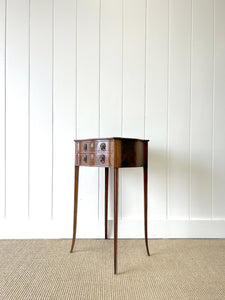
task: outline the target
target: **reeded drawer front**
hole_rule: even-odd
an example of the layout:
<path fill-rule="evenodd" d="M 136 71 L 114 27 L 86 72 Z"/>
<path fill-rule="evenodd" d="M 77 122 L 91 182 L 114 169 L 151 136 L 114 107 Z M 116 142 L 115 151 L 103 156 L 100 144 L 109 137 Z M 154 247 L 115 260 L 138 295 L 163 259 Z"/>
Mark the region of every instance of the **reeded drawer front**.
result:
<path fill-rule="evenodd" d="M 111 141 L 102 141 L 100 140 L 96 141 L 92 141 L 86 140 L 88 141 L 84 141 L 76 142 L 76 153 L 92 153 L 101 151 L 104 152 L 112 152 L 113 150 L 113 142 Z"/>
<path fill-rule="evenodd" d="M 113 154 L 109 153 L 103 154 L 105 153 L 92 153 L 94 154 L 88 153 L 86 154 L 84 153 L 80 154 L 76 154 L 76 165 L 85 166 L 85 165 L 94 166 L 112 166 L 113 162 Z"/>

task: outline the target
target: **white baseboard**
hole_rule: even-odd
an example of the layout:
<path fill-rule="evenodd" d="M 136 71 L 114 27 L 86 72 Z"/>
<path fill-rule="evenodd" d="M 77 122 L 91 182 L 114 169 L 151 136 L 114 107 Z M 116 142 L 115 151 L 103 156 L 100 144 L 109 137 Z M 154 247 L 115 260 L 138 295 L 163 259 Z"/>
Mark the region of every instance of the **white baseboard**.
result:
<path fill-rule="evenodd" d="M 225 220 L 164 220 L 151 220 L 148 225 L 148 234 L 149 238 L 225 238 Z M 143 221 L 123 221 L 120 225 L 119 230 L 120 234 L 118 235 L 122 238 L 130 238 L 132 237 L 137 238 L 144 237 L 144 228 Z"/>
<path fill-rule="evenodd" d="M 225 220 L 150 220 L 148 226 L 148 237 L 151 238 L 225 238 Z M 0 221 L 0 239 L 45 239 L 72 238 L 72 221 L 65 222 L 54 221 L 24 221 L 15 223 L 15 222 L 5 221 Z M 144 238 L 144 229 L 143 220 L 120 220 L 118 226 L 118 234 L 119 238 Z M 77 238 L 104 238 L 104 221 L 94 221 L 82 222 L 78 220 L 77 233 Z M 108 237 L 113 239 L 113 221 L 109 221 L 108 230 Z"/>

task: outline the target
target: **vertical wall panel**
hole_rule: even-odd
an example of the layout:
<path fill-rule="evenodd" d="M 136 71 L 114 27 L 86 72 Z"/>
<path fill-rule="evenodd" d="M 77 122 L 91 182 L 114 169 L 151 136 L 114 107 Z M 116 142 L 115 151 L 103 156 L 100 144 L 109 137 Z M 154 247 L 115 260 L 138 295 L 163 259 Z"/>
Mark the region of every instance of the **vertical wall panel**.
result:
<path fill-rule="evenodd" d="M 101 69 L 100 96 L 100 135 L 103 137 L 121 136 L 121 115 L 122 81 L 122 1 L 120 0 L 113 1 L 107 0 L 102 0 L 101 11 L 101 44 L 100 55 L 101 53 L 100 62 Z"/>
<path fill-rule="evenodd" d="M 123 130 L 122 132 L 124 137 L 131 137 L 144 138 L 144 131 L 145 115 L 144 111 L 145 103 L 145 20 L 145 15 L 146 1 L 140 1 L 134 0 L 130 1 L 124 0 L 124 29 L 123 52 Z M 142 168 L 136 169 L 132 169 L 126 170 L 122 170 L 123 180 L 122 195 L 122 218 L 143 218 L 143 172 Z"/>
<path fill-rule="evenodd" d="M 78 138 L 89 138 L 98 136 L 99 126 L 99 0 L 83 0 L 85 1 L 78 0 L 78 29 L 77 27 L 78 62 L 77 68 L 78 68 L 77 86 L 78 100 L 78 122 L 77 126 Z"/>
<path fill-rule="evenodd" d="M 0 220 L 4 218 L 5 210 L 5 19 L 6 1 L 4 0 L 0 0 Z"/>
<path fill-rule="evenodd" d="M 215 0 L 215 22 L 214 20 L 215 27 L 214 31 L 215 33 L 214 39 L 215 45 L 215 61 L 215 80 L 214 89 L 215 87 L 214 96 L 214 132 L 213 137 L 214 135 L 213 144 L 214 142 L 213 161 L 214 161 L 213 166 L 213 218 L 225 218 L 225 203 L 224 199 L 225 193 L 225 1 L 221 0 Z"/>
<path fill-rule="evenodd" d="M 113 1 L 109 0 L 102 0 L 101 5 L 101 30 L 100 28 L 101 35 L 100 39 L 101 43 L 100 54 L 100 137 L 106 137 L 121 136 L 121 121 L 122 87 L 122 1 L 120 0 Z M 104 214 L 104 169 L 100 168 L 100 172 L 99 193 L 100 191 L 99 214 L 102 218 Z M 113 173 L 110 169 L 109 202 L 109 218 L 112 218 L 113 206 Z M 119 186 L 121 187 L 121 181 Z"/>
<path fill-rule="evenodd" d="M 6 149 L 7 153 L 6 158 L 6 219 L 17 218 L 23 219 L 28 217 L 28 79 L 29 36 L 29 0 L 20 1 L 10 0 L 7 3 L 7 21 L 6 25 L 7 30 L 6 41 L 7 48 L 6 63 L 6 99 L 7 103 L 6 108 Z"/>
<path fill-rule="evenodd" d="M 211 218 L 212 180 L 211 172 L 212 172 L 212 100 L 213 92 L 213 0 L 197 0 L 193 2 L 193 32 L 192 55 L 192 72 L 191 87 L 192 91 L 191 108 L 191 218 Z"/>
<path fill-rule="evenodd" d="M 55 0 L 54 3 L 54 104 L 53 157 L 53 219 L 63 220 L 61 229 L 67 231 L 72 229 L 73 195 L 74 171 L 74 146 L 76 117 L 75 113 L 76 107 L 76 47 L 76 1 L 72 0 L 61 1 Z"/>
<path fill-rule="evenodd" d="M 167 92 L 168 58 L 168 1 L 166 0 L 161 1 L 155 0 L 149 0 L 147 8 L 148 8 L 147 29 L 147 92 L 146 115 L 146 138 L 150 139 L 149 146 L 149 188 L 148 192 L 149 200 L 149 212 L 151 219 L 166 219 L 166 205 L 167 183 Z"/>
<path fill-rule="evenodd" d="M 99 0 L 78 0 L 77 7 L 77 108 L 78 112 L 77 123 L 77 138 L 86 138 L 97 137 L 99 134 L 99 18 L 100 4 Z M 78 207 L 80 219 L 86 220 L 90 219 L 95 220 L 98 218 L 98 168 L 84 168 L 86 167 L 80 169 L 80 178 L 79 201 Z"/>
<path fill-rule="evenodd" d="M 172 0 L 170 3 L 170 22 L 169 75 L 168 114 L 168 199 L 168 218 L 179 218 L 184 219 L 189 217 L 189 186 L 190 188 L 189 180 L 190 176 L 189 171 L 190 130 L 190 49 L 191 41 L 191 0 Z"/>
<path fill-rule="evenodd" d="M 225 201 L 225 138 L 225 86 L 225 2 L 221 0 L 55 0 L 0 0 L 0 228 L 2 238 L 47 237 L 71 237 L 72 225 L 74 174 L 74 138 L 124 136 L 150 139 L 149 148 L 149 215 L 151 220 L 150 235 L 158 237 L 224 237 Z M 80 170 L 77 237 L 102 237 L 104 230 L 104 169 L 82 167 Z M 119 200 L 120 236 L 143 237 L 143 168 L 120 169 Z M 109 217 L 113 219 L 113 170 L 110 170 Z M 109 236 L 113 232 L 109 226 Z"/>
<path fill-rule="evenodd" d="M 52 209 L 52 46 L 53 42 L 52 37 L 52 0 L 33 0 L 31 4 L 30 45 L 30 218 L 47 219 L 51 219 Z"/>

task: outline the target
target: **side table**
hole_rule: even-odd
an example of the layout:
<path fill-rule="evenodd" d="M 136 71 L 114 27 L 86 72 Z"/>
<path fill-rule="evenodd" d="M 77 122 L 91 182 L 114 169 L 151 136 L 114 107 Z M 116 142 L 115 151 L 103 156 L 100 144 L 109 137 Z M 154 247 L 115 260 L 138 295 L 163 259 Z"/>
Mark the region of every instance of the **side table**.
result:
<path fill-rule="evenodd" d="M 108 172 L 109 168 L 114 168 L 114 274 L 117 274 L 117 249 L 118 227 L 118 186 L 119 168 L 139 167 L 143 167 L 144 175 L 144 220 L 145 242 L 147 253 L 150 256 L 148 245 L 147 226 L 147 205 L 148 171 L 148 140 L 115 137 L 111 138 L 101 138 L 95 139 L 75 140 L 75 173 L 74 196 L 74 215 L 73 236 L 71 250 L 71 254 L 74 247 L 76 235 L 77 219 L 78 193 L 79 169 L 80 166 L 96 167 L 105 167 L 105 239 L 107 239 L 108 201 Z"/>

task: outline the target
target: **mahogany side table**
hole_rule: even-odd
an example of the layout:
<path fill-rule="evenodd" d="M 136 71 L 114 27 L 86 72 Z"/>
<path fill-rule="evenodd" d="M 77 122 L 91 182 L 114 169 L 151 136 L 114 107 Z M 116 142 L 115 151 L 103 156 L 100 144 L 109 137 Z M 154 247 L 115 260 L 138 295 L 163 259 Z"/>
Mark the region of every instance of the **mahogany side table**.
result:
<path fill-rule="evenodd" d="M 82 140 L 75 140 L 75 173 L 74 196 L 74 215 L 73 236 L 71 250 L 71 254 L 74 247 L 76 235 L 77 219 L 78 193 L 79 166 L 98 167 L 105 167 L 105 239 L 107 239 L 108 200 L 108 172 L 109 168 L 114 168 L 114 274 L 117 274 L 117 248 L 118 226 L 118 184 L 119 168 L 139 167 L 143 167 L 144 175 L 144 218 L 145 242 L 147 253 L 150 256 L 148 245 L 147 228 L 147 201 L 148 167 L 148 140 L 115 137 L 111 138 L 88 139 Z"/>

